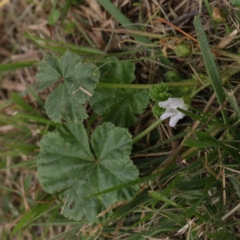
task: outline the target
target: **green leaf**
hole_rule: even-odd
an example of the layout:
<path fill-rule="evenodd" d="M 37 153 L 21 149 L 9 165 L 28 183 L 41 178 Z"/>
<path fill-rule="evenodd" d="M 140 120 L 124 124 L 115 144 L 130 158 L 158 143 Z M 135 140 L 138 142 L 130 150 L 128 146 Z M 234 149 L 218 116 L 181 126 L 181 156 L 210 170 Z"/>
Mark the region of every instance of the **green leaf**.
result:
<path fill-rule="evenodd" d="M 40 64 L 40 69 L 36 76 L 40 81 L 37 86 L 39 91 L 47 87 L 56 82 L 60 82 L 57 88 L 51 92 L 46 102 L 45 107 L 47 115 L 55 122 L 60 122 L 62 119 L 66 121 L 73 121 L 80 122 L 87 118 L 86 112 L 82 105 L 88 100 L 92 93 L 98 82 L 99 74 L 98 68 L 94 65 L 90 63 L 84 63 L 83 58 L 67 50 L 64 55 L 60 59 L 53 55 L 48 55 Z"/>
<path fill-rule="evenodd" d="M 240 186 L 239 182 L 235 177 L 231 176 L 229 178 L 231 183 L 232 183 L 233 186 L 236 192 L 236 193 L 240 199 Z"/>
<path fill-rule="evenodd" d="M 223 88 L 223 86 L 220 74 L 215 60 L 212 54 L 208 41 L 207 37 L 202 24 L 200 18 L 197 16 L 194 21 L 194 25 L 199 43 L 200 48 L 209 78 L 217 98 L 219 105 L 223 104 L 226 98 Z M 227 117 L 226 112 L 223 108 L 222 113 L 225 124 L 227 121 Z"/>
<path fill-rule="evenodd" d="M 220 145 L 220 141 L 218 140 L 214 137 L 207 133 L 200 131 L 196 131 L 195 133 L 198 139 L 204 142 L 208 143 L 213 146 L 216 145 L 216 146 Z"/>
<path fill-rule="evenodd" d="M 0 64 L 0 72 L 10 71 L 14 71 L 14 70 L 22 68 L 35 66 L 37 63 L 37 61 L 27 61 L 25 62 L 20 62 L 12 63 L 4 64 Z"/>
<path fill-rule="evenodd" d="M 210 147 L 223 147 L 223 144 L 218 140 L 209 134 L 204 132 L 198 131 L 196 131 L 195 134 L 198 139 L 199 140 L 190 139 L 186 141 L 185 141 L 184 145 L 186 146 L 193 147 L 201 148 Z"/>
<path fill-rule="evenodd" d="M 212 147 L 216 147 L 216 144 L 210 144 L 210 143 L 197 140 L 191 139 L 189 139 L 184 142 L 184 146 L 192 147 L 201 148 Z"/>
<path fill-rule="evenodd" d="M 73 0 L 66 0 L 66 2 L 63 8 L 62 9 L 61 23 L 63 23 L 66 17 L 70 7 L 73 2 Z"/>
<path fill-rule="evenodd" d="M 37 162 L 40 182 L 44 190 L 52 194 L 62 191 L 60 198 L 63 202 L 63 214 L 67 217 L 77 220 L 87 219 L 87 223 L 97 221 L 97 215 L 107 209 L 115 203 L 131 199 L 135 195 L 138 188 L 137 185 L 129 187 L 125 187 L 103 195 L 89 198 L 89 196 L 121 184 L 129 182 L 138 179 L 138 171 L 129 158 L 132 142 L 131 136 L 126 129 L 116 127 L 110 123 L 105 123 L 97 128 L 92 135 L 91 142 L 91 148 L 94 152 L 94 155 L 90 149 L 86 132 L 82 123 L 67 123 L 55 129 L 55 131 L 44 136 L 40 144 L 41 148 Z"/>
<path fill-rule="evenodd" d="M 48 17 L 48 22 L 50 25 L 54 25 L 59 18 L 60 16 L 60 11 L 56 9 L 52 9 L 52 10 L 49 16 Z"/>
<path fill-rule="evenodd" d="M 137 118 L 134 114 L 141 114 L 144 110 L 149 102 L 149 98 L 147 90 L 141 89 L 112 89 L 97 87 L 92 98 L 90 99 L 90 103 L 93 109 L 97 114 L 101 115 L 104 121 L 112 122 L 118 126 L 128 127 L 133 125 L 137 123 Z M 134 73 L 135 67 L 133 63 L 129 62 L 120 62 L 117 58 L 113 57 L 106 59 L 107 63 L 100 68 L 101 73 L 100 82 L 103 83 L 111 83 L 130 84 L 135 78 Z"/>
<path fill-rule="evenodd" d="M 150 88 L 149 93 L 150 98 L 154 101 L 158 102 L 167 100 L 167 99 L 172 96 L 170 95 L 172 94 L 168 93 L 168 85 L 164 83 L 159 83 L 161 84 L 154 85 Z"/>
<path fill-rule="evenodd" d="M 158 192 L 154 191 L 150 191 L 149 193 L 149 197 L 150 196 L 160 201 L 164 202 L 168 204 L 176 207 L 176 206 L 180 207 L 178 204 L 168 198 L 162 194 Z"/>
<path fill-rule="evenodd" d="M 235 112 L 237 118 L 240 119 L 240 111 L 238 102 L 233 92 L 231 91 L 227 91 L 226 94 L 227 97 L 229 102 L 232 107 L 234 111 L 234 114 Z"/>

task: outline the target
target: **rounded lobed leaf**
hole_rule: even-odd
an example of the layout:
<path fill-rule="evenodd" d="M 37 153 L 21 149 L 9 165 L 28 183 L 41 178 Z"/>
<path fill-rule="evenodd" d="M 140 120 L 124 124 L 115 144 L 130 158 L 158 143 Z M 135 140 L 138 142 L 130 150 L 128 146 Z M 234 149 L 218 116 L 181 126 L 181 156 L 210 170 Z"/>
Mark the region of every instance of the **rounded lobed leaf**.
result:
<path fill-rule="evenodd" d="M 88 117 L 85 110 L 82 105 L 88 100 L 93 93 L 95 87 L 98 82 L 99 76 L 99 72 L 98 68 L 94 65 L 90 63 L 84 63 L 83 58 L 67 50 L 64 55 L 60 58 L 55 57 L 57 56 L 51 55 L 47 56 L 40 64 L 40 69 L 36 76 L 39 80 L 38 86 L 38 90 L 41 90 L 47 87 L 56 82 L 60 82 L 57 88 L 52 91 L 47 100 L 45 105 L 46 113 L 53 121 L 57 122 L 61 122 L 61 120 L 70 121 L 81 122 Z"/>
<path fill-rule="evenodd" d="M 140 90 L 132 89 L 109 89 L 105 88 L 97 87 L 94 93 L 92 98 L 90 99 L 90 103 L 94 111 L 98 114 L 100 114 L 105 122 L 111 122 L 118 126 L 127 127 L 132 126 L 137 123 L 137 119 L 136 114 L 141 114 L 147 106 L 149 101 L 149 96 L 147 90 L 139 89 Z M 129 62 L 122 62 L 115 58 L 107 58 L 106 61 L 107 63 L 100 69 L 101 73 L 100 82 L 115 83 L 123 83 L 128 84 L 132 82 L 135 78 L 134 73 L 135 67 L 133 63 Z"/>
<path fill-rule="evenodd" d="M 81 220 L 85 218 L 90 223 L 97 221 L 97 215 L 103 212 L 115 203 L 131 199 L 135 194 L 139 187 L 133 186 L 123 188 L 101 195 L 94 197 L 89 197 L 104 190 L 138 179 L 138 170 L 133 164 L 129 157 L 131 150 L 132 141 L 131 136 L 126 129 L 116 127 L 110 123 L 105 123 L 97 128 L 92 135 L 91 145 L 94 153 L 91 152 L 87 137 L 86 131 L 81 123 L 67 123 L 55 129 L 55 131 L 44 136 L 40 143 L 41 149 L 39 154 L 37 163 L 40 182 L 46 192 L 53 194 L 62 191 L 60 198 L 63 202 L 63 207 L 62 211 L 65 216 L 77 220 Z"/>

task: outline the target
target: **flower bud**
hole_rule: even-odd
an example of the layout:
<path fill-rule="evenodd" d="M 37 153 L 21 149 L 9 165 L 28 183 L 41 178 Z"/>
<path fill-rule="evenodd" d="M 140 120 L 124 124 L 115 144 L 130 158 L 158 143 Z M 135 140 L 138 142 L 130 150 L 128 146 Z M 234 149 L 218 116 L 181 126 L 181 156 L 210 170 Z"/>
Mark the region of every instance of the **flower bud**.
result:
<path fill-rule="evenodd" d="M 225 22 L 226 20 L 226 12 L 222 9 L 215 7 L 212 11 L 212 18 L 215 22 L 220 23 Z"/>
<path fill-rule="evenodd" d="M 191 55 L 192 50 L 190 44 L 189 44 L 185 42 L 181 42 L 180 44 L 175 46 L 173 50 L 178 57 L 187 57 Z"/>

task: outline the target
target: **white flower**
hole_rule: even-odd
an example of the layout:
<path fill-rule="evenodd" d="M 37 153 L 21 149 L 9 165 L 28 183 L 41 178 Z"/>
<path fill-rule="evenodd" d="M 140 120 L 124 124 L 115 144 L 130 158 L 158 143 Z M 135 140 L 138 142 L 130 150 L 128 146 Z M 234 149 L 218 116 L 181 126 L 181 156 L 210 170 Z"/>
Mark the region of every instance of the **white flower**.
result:
<path fill-rule="evenodd" d="M 189 107 L 187 104 L 185 104 L 182 98 L 169 98 L 167 101 L 159 102 L 159 106 L 166 109 L 165 111 L 160 118 L 162 120 L 164 120 L 170 117 L 169 126 L 171 127 L 175 127 L 175 126 L 179 120 L 180 119 L 181 119 L 186 115 L 176 109 L 179 108 L 180 108 L 187 111 Z"/>

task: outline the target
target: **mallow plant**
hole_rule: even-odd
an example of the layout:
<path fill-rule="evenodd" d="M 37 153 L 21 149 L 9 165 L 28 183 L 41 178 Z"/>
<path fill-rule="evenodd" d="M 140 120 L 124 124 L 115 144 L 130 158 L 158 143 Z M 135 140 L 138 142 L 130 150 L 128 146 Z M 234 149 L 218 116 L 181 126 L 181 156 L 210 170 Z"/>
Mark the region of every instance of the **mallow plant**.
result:
<path fill-rule="evenodd" d="M 139 171 L 130 158 L 133 143 L 141 137 L 134 136 L 133 140 L 128 128 L 137 124 L 139 115 L 149 108 L 149 96 L 154 103 L 153 114 L 161 121 L 170 118 L 169 125 L 174 128 L 180 118 L 185 117 L 181 110 L 188 110 L 189 105 L 184 102 L 183 98 L 173 96 L 166 84 L 150 85 L 133 84 L 135 77 L 134 73 L 135 67 L 134 63 L 126 61 L 120 61 L 116 57 L 106 58 L 103 65 L 94 65 L 82 57 L 67 50 L 63 56 L 49 55 L 41 62 L 37 77 L 39 81 L 37 85 L 38 92 L 52 85 L 53 89 L 46 101 L 45 105 L 46 113 L 51 120 L 59 124 L 54 131 L 48 133 L 42 137 L 37 163 L 40 184 L 47 193 L 59 195 L 58 203 L 62 214 L 66 217 L 78 221 L 82 220 L 88 223 L 100 222 L 110 216 L 112 207 L 120 203 L 130 201 L 140 191 L 138 185 Z M 84 120 L 90 118 L 89 122 L 93 123 L 96 117 L 100 115 L 102 124 L 91 124 L 97 126 L 91 134 L 89 128 L 85 128 Z M 90 111 L 86 112 L 86 106 L 90 105 Z M 106 190 L 116 187 L 112 192 Z"/>

